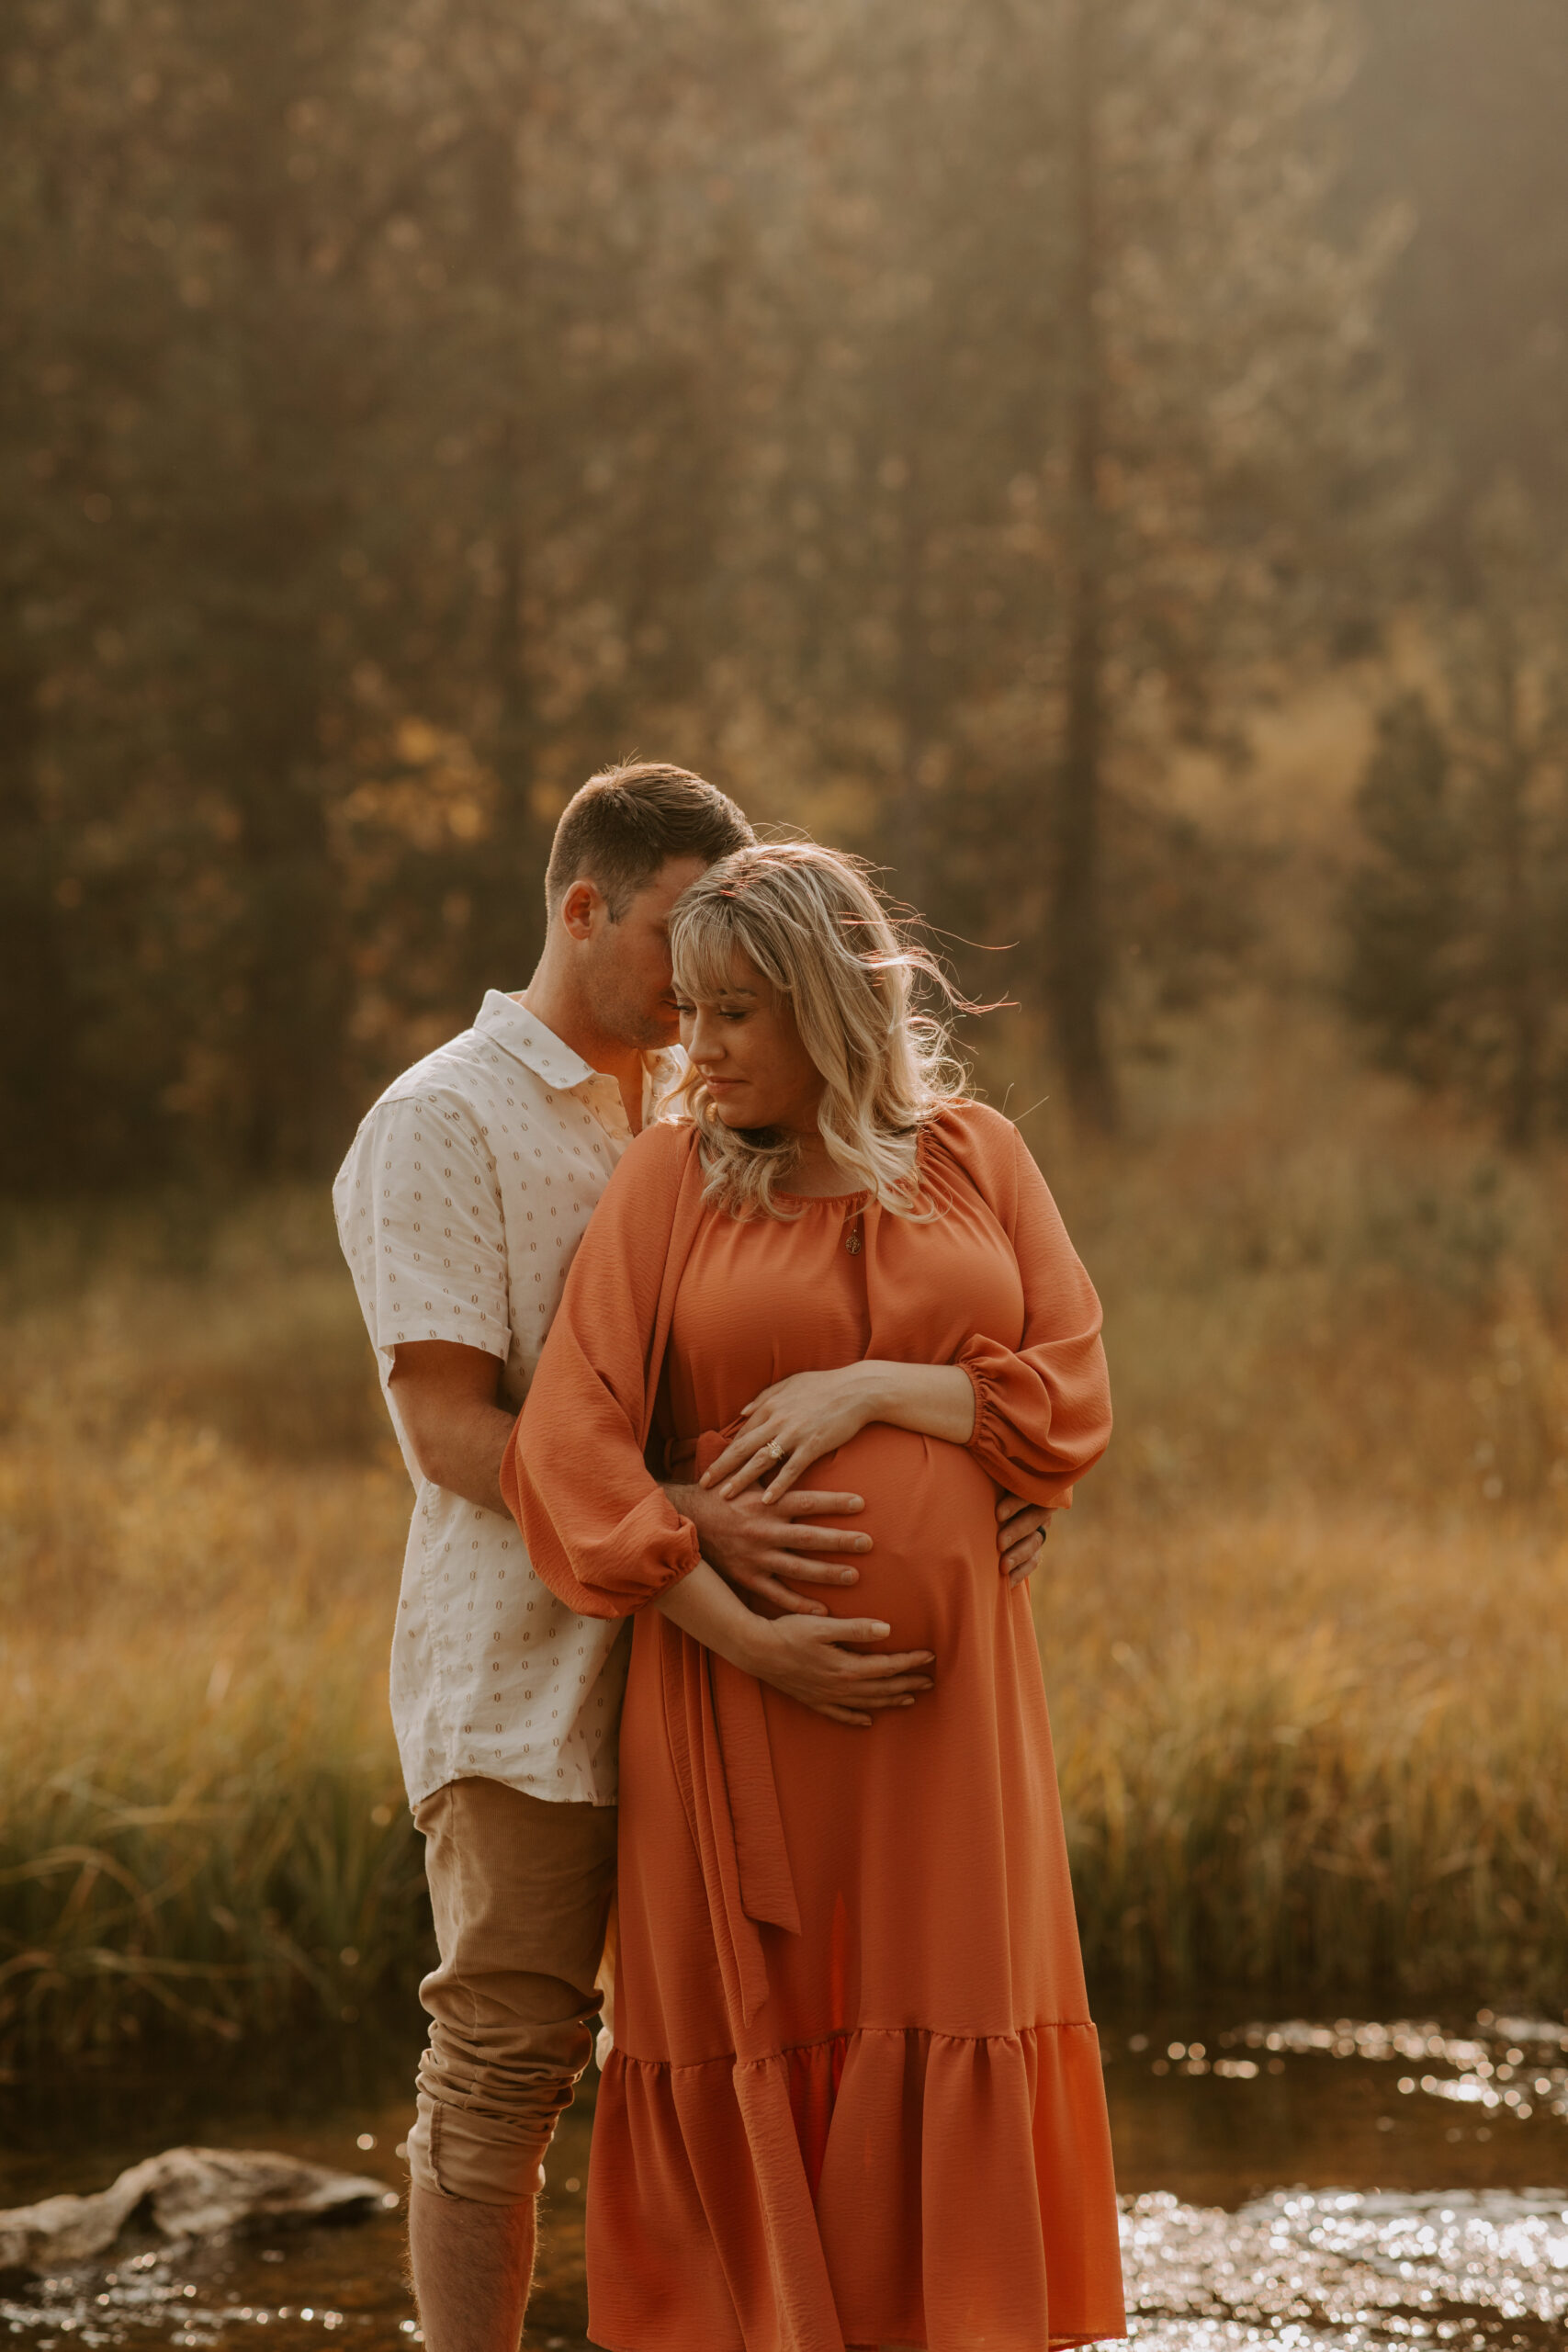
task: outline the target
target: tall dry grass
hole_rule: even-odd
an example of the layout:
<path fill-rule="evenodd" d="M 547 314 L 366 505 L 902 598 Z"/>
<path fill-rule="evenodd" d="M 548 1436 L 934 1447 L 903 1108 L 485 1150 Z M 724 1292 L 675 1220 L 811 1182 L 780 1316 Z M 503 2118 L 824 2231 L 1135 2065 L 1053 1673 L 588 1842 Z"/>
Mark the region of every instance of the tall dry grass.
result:
<path fill-rule="evenodd" d="M 1562 1154 L 1525 1165 L 1348 1067 L 1333 1026 L 1246 1005 L 1204 1027 L 1211 1068 L 1155 1073 L 1134 1114 L 1145 1130 L 1130 1148 L 1075 1157 L 1068 1137 L 1043 1139 L 1071 1224 L 1102 1291 L 1119 1420 L 1112 1453 L 1034 1587 L 1087 1952 L 1100 1981 L 1190 1987 L 1224 1980 L 1303 1989 L 1377 1982 L 1410 1994 L 1480 1988 L 1568 1999 L 1568 1235 Z"/>
<path fill-rule="evenodd" d="M 420 1871 L 386 1718 L 384 1656 L 407 1512 L 407 1481 L 387 1442 L 363 1337 L 321 1200 L 286 1196 L 205 1220 L 186 1202 L 156 1204 L 116 1218 L 20 1218 L 7 1236 L 0 1436 L 0 2052 L 80 2050 L 171 2021 L 226 2032 L 312 2010 L 349 2017 L 416 1979 L 428 1929 Z"/>
<path fill-rule="evenodd" d="M 1077 1150 L 1046 1107 L 1028 1125 L 1104 1295 L 1120 1421 L 1113 1453 L 1055 1535 L 1035 1589 L 1087 1951 L 1097 1984 L 1481 1989 L 1560 2000 L 1568 1964 L 1568 1736 L 1562 1702 L 1568 1604 L 1568 1313 L 1561 1161 L 1519 1166 L 1343 1068 L 1333 1033 L 1250 1012 L 1227 1041 L 1211 1022 L 1184 1067 L 1147 1071 L 1115 1152 Z M 292 1194 L 226 1208 L 148 1204 L 117 1217 L 15 1216 L 0 1259 L 0 2046 L 14 2062 L 177 2024 L 229 2032 L 311 2013 L 341 2018 L 414 1984 L 427 1943 L 418 1862 L 385 1714 L 385 1657 L 408 1503 L 323 1198 Z"/>

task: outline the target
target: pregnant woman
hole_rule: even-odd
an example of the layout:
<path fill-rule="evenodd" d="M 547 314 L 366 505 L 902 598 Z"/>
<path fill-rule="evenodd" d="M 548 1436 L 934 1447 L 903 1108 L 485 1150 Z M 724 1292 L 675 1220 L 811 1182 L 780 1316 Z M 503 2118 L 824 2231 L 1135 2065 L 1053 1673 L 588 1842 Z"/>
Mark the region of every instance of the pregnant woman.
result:
<path fill-rule="evenodd" d="M 852 863 L 809 843 L 748 848 L 718 863 L 677 902 L 671 937 L 689 1066 L 679 1112 L 626 1151 L 579 1251 L 503 1476 L 540 1576 L 580 1613 L 637 1616 L 622 1729 L 615 2041 L 598 2093 L 587 2213 L 592 2337 L 613 2352 L 847 2352 L 847 2346 L 1033 2352 L 1124 2334 L 1113 2183 L 1097 2038 L 1087 2010 L 1038 1653 L 1026 1591 L 997 1572 L 994 1517 L 999 1490 L 1056 1506 L 1104 1449 L 1111 1425 L 1097 1301 L 1028 1151 L 1004 1118 L 964 1098 L 940 1034 L 911 1010 L 912 955 Z M 863 1497 L 873 1543 L 842 1619 L 753 1612 L 708 1566 L 659 1476 L 784 1493 L 812 1467 Z M 840 1704 L 831 1676 L 873 1643 L 894 1639 L 876 1703 Z"/>

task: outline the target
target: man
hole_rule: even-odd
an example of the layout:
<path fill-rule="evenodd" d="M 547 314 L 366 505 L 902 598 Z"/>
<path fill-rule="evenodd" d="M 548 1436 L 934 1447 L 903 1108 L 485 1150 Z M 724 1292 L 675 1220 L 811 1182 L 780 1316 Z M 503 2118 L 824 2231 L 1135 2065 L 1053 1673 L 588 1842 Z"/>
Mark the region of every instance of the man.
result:
<path fill-rule="evenodd" d="M 689 771 L 647 763 L 608 770 L 586 783 L 561 816 L 547 873 L 547 942 L 530 984 L 518 998 L 489 992 L 474 1026 L 397 1080 L 364 1121 L 333 1189 L 339 1227 L 416 1497 L 400 1598 L 391 1673 L 392 1710 L 408 1792 L 425 1848 L 440 1964 L 421 1988 L 431 2022 L 411 2138 L 410 2251 L 421 2321 L 431 2352 L 517 2352 L 531 2273 L 541 2159 L 592 2050 L 599 1969 L 615 1871 L 616 1730 L 626 1656 L 616 1623 L 576 1618 L 536 1577 L 500 1493 L 499 1469 L 582 1231 L 618 1158 L 677 1075 L 668 916 L 682 890 L 713 862 L 753 838 L 740 810 Z M 869 1536 L 806 1523 L 858 1512 L 860 1498 L 812 1491 L 766 1507 L 753 1489 L 732 1503 L 686 1487 L 671 1488 L 716 1567 L 752 1593 L 781 1598 L 777 1578 L 846 1584 Z M 1041 1512 L 1008 1502 L 998 1539 L 1007 1566 L 1025 1569 L 1039 1550 Z M 845 1655 L 846 1699 L 873 1691 L 883 1664 Z"/>

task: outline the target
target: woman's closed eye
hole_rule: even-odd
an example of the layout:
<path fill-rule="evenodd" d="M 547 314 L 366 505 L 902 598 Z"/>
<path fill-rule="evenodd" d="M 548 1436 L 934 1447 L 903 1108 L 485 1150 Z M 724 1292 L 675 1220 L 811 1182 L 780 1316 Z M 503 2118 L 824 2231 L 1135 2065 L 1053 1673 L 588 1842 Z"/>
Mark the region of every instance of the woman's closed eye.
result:
<path fill-rule="evenodd" d="M 709 1008 L 718 1019 L 731 1023 L 741 1022 L 750 1017 L 756 1009 L 750 1005 L 731 1005 L 718 1004 Z M 683 1021 L 695 1021 L 700 1007 L 678 995 L 674 999 L 677 1014 Z"/>

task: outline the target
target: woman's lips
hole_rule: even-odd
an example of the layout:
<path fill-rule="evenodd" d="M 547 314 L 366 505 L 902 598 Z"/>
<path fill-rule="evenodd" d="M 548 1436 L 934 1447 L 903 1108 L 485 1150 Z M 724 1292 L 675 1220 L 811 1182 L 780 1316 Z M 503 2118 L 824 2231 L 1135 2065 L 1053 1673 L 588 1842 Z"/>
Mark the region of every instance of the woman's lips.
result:
<path fill-rule="evenodd" d="M 737 1079 L 721 1079 L 714 1077 L 705 1076 L 703 1081 L 709 1092 L 716 1097 L 732 1091 L 745 1082 Z"/>

